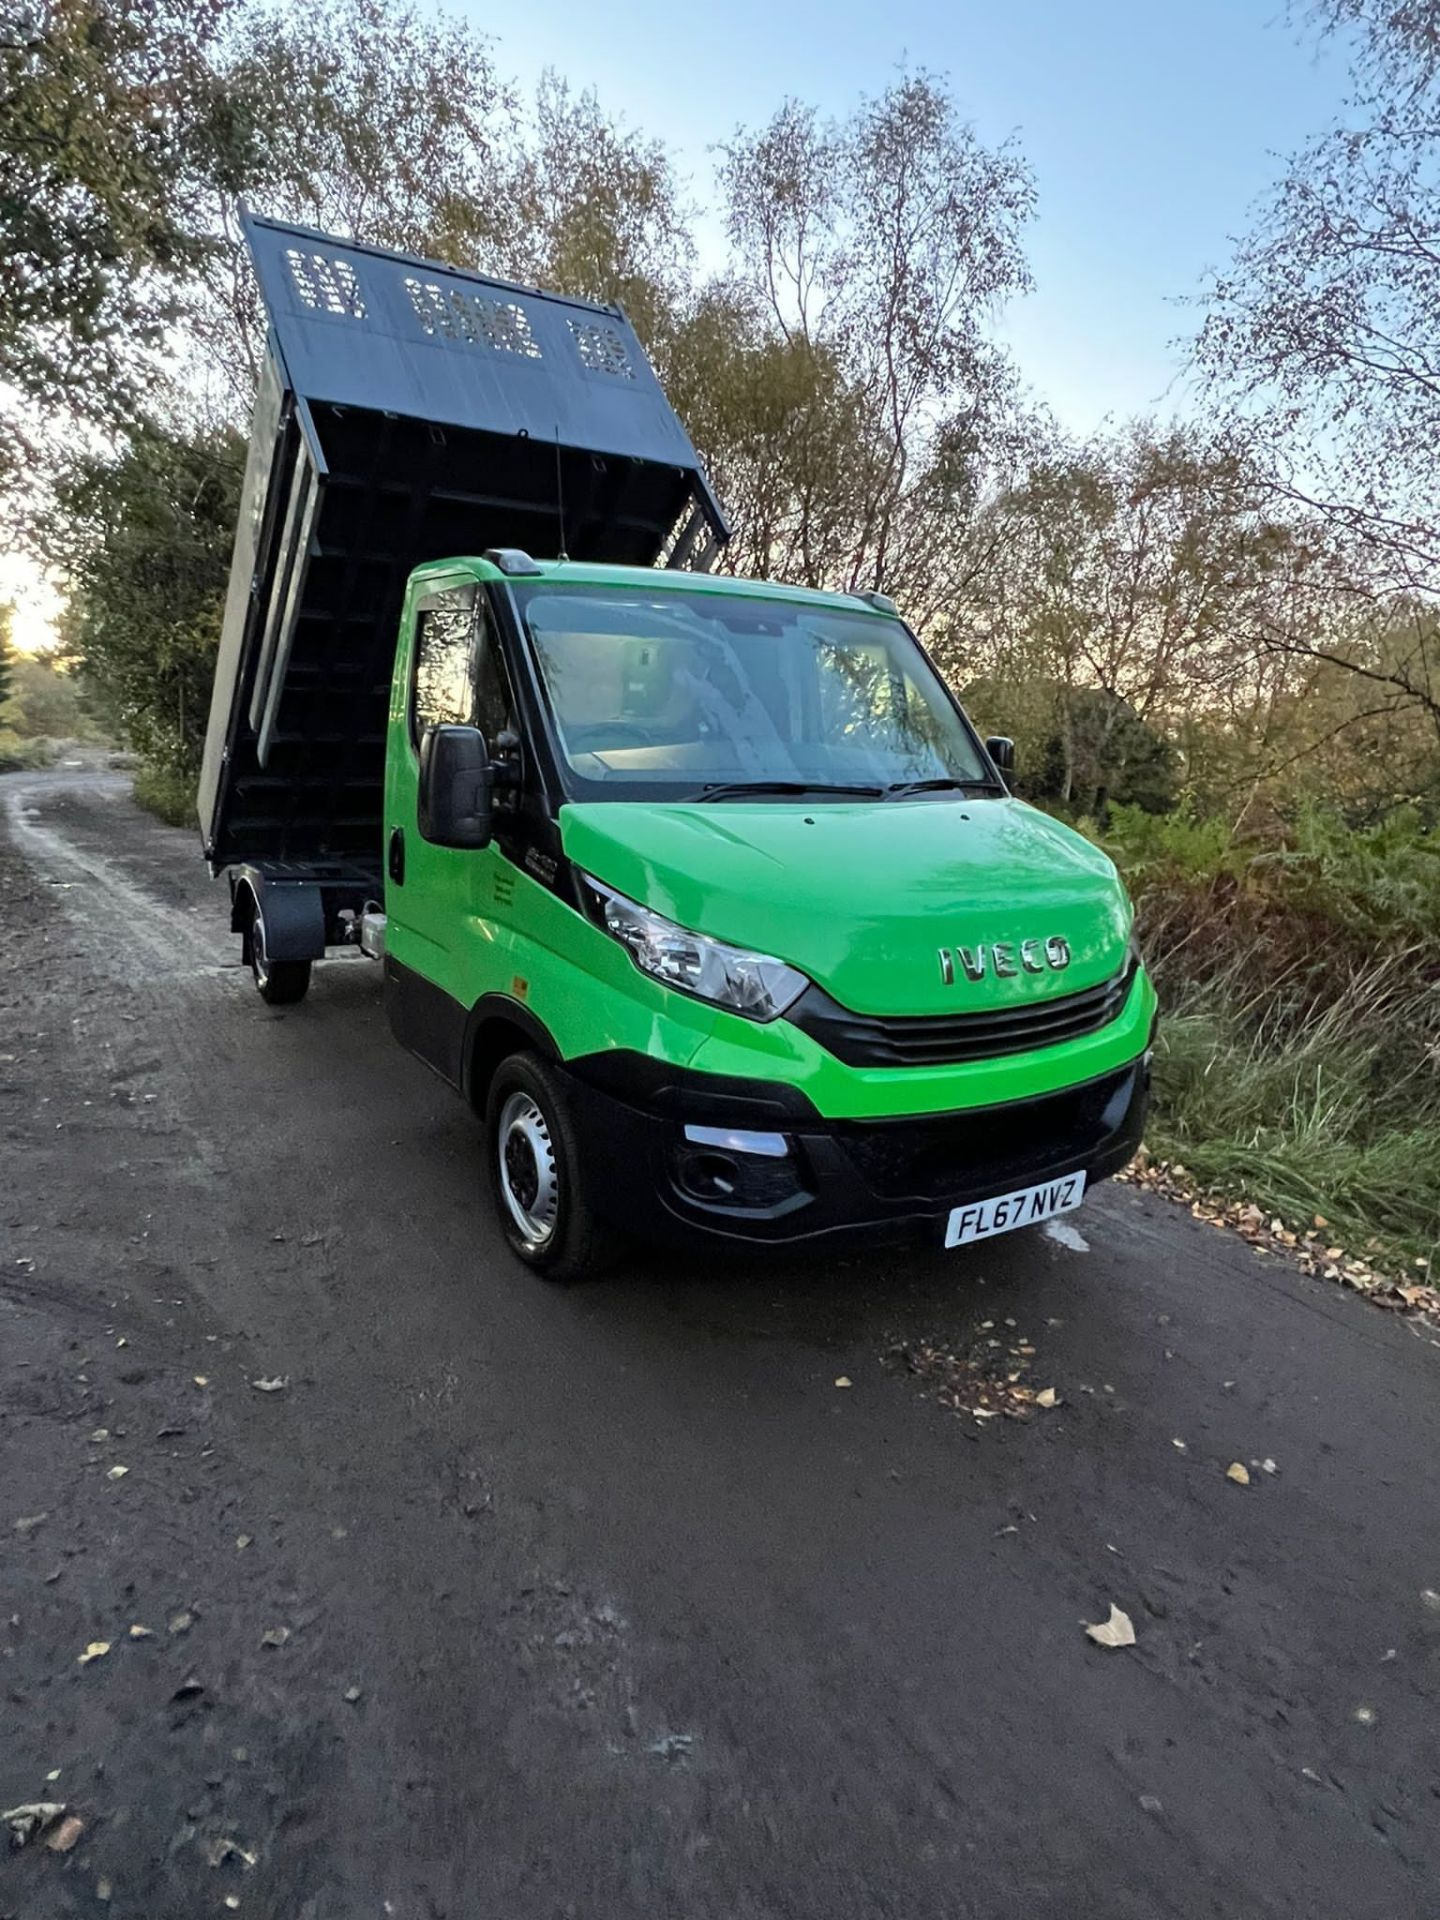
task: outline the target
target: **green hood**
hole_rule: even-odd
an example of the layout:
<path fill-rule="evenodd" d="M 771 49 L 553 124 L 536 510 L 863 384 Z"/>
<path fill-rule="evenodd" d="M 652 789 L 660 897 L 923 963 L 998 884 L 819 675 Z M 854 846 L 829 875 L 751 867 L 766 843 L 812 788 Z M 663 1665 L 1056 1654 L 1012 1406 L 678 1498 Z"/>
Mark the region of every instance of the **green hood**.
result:
<path fill-rule="evenodd" d="M 874 1014 L 951 1013 L 983 1010 L 1083 989 L 1107 978 L 1123 964 L 1132 912 L 1110 859 L 1075 832 L 1015 800 L 919 801 L 837 804 L 746 802 L 650 806 L 634 802 L 569 804 L 560 813 L 564 851 L 586 873 L 692 930 L 776 956 L 799 968 L 851 1011 Z M 954 984 L 943 980 L 938 951 L 1055 939 L 1067 942 L 1072 959 L 1066 968 L 999 978 L 991 963 L 977 982 L 954 960 Z"/>

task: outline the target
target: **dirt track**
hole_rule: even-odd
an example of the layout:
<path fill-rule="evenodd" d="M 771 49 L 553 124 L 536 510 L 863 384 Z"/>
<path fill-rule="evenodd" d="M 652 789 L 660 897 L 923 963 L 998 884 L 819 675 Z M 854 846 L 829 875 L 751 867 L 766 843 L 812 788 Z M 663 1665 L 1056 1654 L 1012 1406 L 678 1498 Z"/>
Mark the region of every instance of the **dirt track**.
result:
<path fill-rule="evenodd" d="M 0 1849 L 0 1916 L 185 1920 L 230 1909 L 278 1920 L 850 1920 L 1160 1920 L 1164 1916 L 1393 1920 L 1440 1914 L 1440 1353 L 1424 1331 L 1281 1268 L 1144 1194 L 1106 1188 L 1076 1218 L 1086 1251 L 1033 1233 L 959 1255 L 727 1270 L 653 1258 L 599 1286 L 550 1290 L 505 1255 L 479 1193 L 476 1127 L 454 1096 L 387 1040 L 376 969 L 358 957 L 326 963 L 302 1009 L 272 1013 L 254 995 L 193 840 L 137 813 L 121 776 L 59 773 L 0 780 L 0 1073 L 0 1805 L 63 1800 L 86 1824 L 72 1852 Z M 1023 1423 L 951 1414 L 893 1355 L 921 1343 L 968 1353 L 995 1336 L 1062 1404 Z M 1084 1638 L 1114 1600 L 1134 1618 L 1138 1645 L 1107 1652 Z"/>

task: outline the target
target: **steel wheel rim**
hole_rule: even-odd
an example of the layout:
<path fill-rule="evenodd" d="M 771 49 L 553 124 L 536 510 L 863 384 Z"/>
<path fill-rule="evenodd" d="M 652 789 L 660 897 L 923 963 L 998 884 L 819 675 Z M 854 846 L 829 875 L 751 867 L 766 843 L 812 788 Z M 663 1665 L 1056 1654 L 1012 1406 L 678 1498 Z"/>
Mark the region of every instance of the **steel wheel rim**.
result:
<path fill-rule="evenodd" d="M 253 917 L 251 925 L 251 944 L 252 966 L 257 982 L 263 984 L 268 977 L 268 961 L 265 946 L 264 924 L 262 915 L 257 911 Z"/>
<path fill-rule="evenodd" d="M 538 1250 L 551 1240 L 558 1215 L 560 1194 L 558 1166 L 548 1123 L 542 1109 L 528 1093 L 517 1090 L 506 1099 L 500 1113 L 495 1142 L 500 1189 L 508 1213 L 528 1247 Z"/>

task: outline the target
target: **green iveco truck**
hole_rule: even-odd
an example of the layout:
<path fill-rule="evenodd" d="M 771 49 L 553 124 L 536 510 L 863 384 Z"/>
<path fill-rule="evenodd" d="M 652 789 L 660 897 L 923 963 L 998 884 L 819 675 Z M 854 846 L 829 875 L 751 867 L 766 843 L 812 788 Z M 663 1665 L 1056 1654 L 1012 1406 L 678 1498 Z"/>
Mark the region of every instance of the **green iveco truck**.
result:
<path fill-rule="evenodd" d="M 981 740 L 889 600 L 736 580 L 703 570 L 727 531 L 696 457 L 622 314 L 251 218 L 246 230 L 271 319 L 202 777 L 201 828 L 212 870 L 230 875 L 233 927 L 267 1001 L 299 1001 L 326 947 L 349 942 L 381 960 L 394 1034 L 461 1092 L 483 1119 L 488 1180 L 509 1245 L 534 1268 L 560 1278 L 595 1268 L 614 1231 L 765 1246 L 874 1234 L 956 1246 L 1061 1214 L 1132 1155 L 1141 1137 L 1156 1009 L 1121 883 L 1101 852 L 1008 792 L 1009 742 Z"/>

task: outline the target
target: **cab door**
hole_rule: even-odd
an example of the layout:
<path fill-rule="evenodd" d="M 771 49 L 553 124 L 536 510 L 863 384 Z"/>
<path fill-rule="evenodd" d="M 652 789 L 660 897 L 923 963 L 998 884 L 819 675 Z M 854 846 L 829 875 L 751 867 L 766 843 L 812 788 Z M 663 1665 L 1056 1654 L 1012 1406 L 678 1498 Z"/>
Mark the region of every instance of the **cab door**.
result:
<path fill-rule="evenodd" d="M 485 929 L 496 899 L 495 866 L 505 859 L 496 844 L 478 851 L 443 848 L 422 839 L 417 818 L 420 742 L 427 728 L 442 724 L 480 725 L 492 750 L 509 708 L 501 662 L 483 590 L 471 575 L 416 582 L 406 603 L 392 691 L 386 779 L 386 1002 L 397 1037 L 458 1084 L 465 1020 L 477 997 L 500 983 L 486 978 L 486 960 L 496 949 Z"/>

